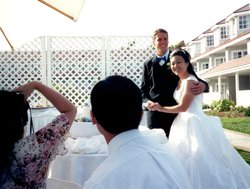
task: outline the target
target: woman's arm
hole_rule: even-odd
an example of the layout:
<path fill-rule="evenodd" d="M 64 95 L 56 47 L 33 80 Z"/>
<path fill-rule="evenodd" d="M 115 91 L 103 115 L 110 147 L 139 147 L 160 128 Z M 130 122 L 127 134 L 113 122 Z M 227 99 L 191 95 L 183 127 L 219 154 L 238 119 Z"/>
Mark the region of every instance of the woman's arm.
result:
<path fill-rule="evenodd" d="M 62 95 L 56 91 L 39 82 L 36 81 L 32 81 L 13 90 L 24 94 L 25 98 L 26 101 L 28 98 L 32 93 L 35 90 L 39 91 L 44 97 L 48 99 L 59 112 L 64 113 L 65 113 L 69 121 L 70 125 L 72 124 L 76 115 L 77 109 L 69 100 Z"/>
<path fill-rule="evenodd" d="M 185 88 L 182 96 L 180 100 L 179 104 L 178 104 L 174 106 L 164 106 L 164 107 L 157 103 L 156 102 L 152 110 L 156 110 L 161 112 L 170 113 L 174 113 L 185 112 L 187 110 L 191 103 L 194 98 L 195 95 L 191 92 L 191 88 L 193 84 L 193 81 L 191 80 L 187 80 L 185 84 Z"/>

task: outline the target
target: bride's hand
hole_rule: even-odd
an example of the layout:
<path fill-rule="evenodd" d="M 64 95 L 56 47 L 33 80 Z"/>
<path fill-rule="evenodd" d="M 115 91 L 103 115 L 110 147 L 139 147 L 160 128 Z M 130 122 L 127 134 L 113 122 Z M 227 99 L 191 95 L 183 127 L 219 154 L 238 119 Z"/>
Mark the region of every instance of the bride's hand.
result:
<path fill-rule="evenodd" d="M 162 108 L 162 106 L 158 103 L 157 102 L 152 105 L 152 110 L 150 111 L 160 111 Z"/>

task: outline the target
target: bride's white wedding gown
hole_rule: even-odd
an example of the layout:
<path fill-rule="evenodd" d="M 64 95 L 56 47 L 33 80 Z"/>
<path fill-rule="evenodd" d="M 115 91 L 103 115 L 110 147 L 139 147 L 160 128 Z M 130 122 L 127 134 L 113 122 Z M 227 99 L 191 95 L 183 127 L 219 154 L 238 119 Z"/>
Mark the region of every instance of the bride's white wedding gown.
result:
<path fill-rule="evenodd" d="M 197 95 L 186 112 L 179 113 L 172 125 L 169 138 L 169 144 L 178 158 L 183 164 L 189 175 L 194 189 L 250 189 L 250 167 L 232 146 L 225 136 L 219 117 L 213 116 L 207 116 L 202 109 L 202 95 Z M 182 85 L 179 89 L 175 91 L 174 96 L 177 102 L 180 100 L 187 80 L 197 80 L 194 76 L 190 76 L 182 82 Z"/>

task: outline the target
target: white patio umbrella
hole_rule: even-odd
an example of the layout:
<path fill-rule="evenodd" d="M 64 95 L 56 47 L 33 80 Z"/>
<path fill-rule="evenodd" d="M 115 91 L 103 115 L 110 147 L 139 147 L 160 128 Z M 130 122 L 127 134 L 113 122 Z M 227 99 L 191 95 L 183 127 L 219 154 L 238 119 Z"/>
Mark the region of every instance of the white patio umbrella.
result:
<path fill-rule="evenodd" d="M 44 4 L 58 12 L 71 19 L 75 21 L 77 21 L 77 20 L 79 16 L 83 5 L 85 0 L 37 0 Z"/>
<path fill-rule="evenodd" d="M 8 50 L 16 48 L 30 40 L 41 35 L 43 35 L 55 30 L 58 29 L 58 25 L 65 25 L 65 28 L 61 28 L 67 30 L 66 26 L 71 25 L 69 22 L 75 23 L 79 16 L 83 6 L 85 0 L 0 0 L 0 26 L 1 30 L 0 35 L 0 50 Z"/>
<path fill-rule="evenodd" d="M 1 45 L 3 45 L 4 41 L 10 46 L 11 50 L 14 50 L 14 47 L 13 46 L 6 35 L 2 28 L 0 26 L 0 30 L 2 35 L 0 37 Z"/>

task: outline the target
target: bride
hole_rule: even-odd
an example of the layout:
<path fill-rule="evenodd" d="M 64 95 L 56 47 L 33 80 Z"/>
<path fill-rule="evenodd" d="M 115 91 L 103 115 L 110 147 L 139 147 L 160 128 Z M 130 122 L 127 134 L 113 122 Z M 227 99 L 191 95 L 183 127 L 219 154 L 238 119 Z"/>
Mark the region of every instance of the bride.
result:
<path fill-rule="evenodd" d="M 202 109 L 202 95 L 194 95 L 191 91 L 191 83 L 199 80 L 191 73 L 194 73 L 193 67 L 190 61 L 191 58 L 189 53 L 183 49 L 179 49 L 172 52 L 170 56 L 172 72 L 177 75 L 180 79 L 179 83 L 174 93 L 174 97 L 178 103 L 178 105 L 172 106 L 166 106 L 162 107 L 159 103 L 153 103 L 149 104 L 150 110 L 171 113 L 178 113 L 178 115 L 175 119 L 171 128 L 169 139 L 169 144 L 173 150 L 174 153 L 181 162 L 187 171 L 194 189 L 250 189 L 250 167 L 232 146 L 225 136 L 219 117 L 213 116 L 207 116 Z"/>

